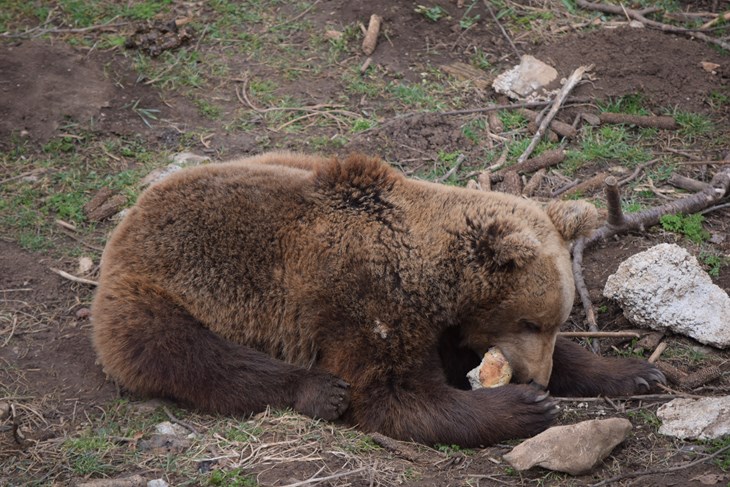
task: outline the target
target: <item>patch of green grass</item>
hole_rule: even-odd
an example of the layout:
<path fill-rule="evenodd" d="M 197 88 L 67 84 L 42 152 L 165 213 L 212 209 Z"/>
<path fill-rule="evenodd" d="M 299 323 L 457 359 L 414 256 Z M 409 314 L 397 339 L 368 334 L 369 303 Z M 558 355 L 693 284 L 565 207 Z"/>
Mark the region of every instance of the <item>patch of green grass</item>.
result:
<path fill-rule="evenodd" d="M 385 91 L 386 87 L 381 78 L 372 72 L 376 68 L 371 68 L 363 75 L 359 74 L 359 69 L 355 68 L 344 72 L 342 76 L 342 80 L 345 86 L 345 90 L 349 95 L 364 96 L 374 98 L 382 95 Z"/>
<path fill-rule="evenodd" d="M 472 11 L 477 4 L 477 0 L 474 0 L 467 8 L 459 22 L 460 28 L 465 30 L 475 25 L 481 18 L 479 14 L 470 15 Z"/>
<path fill-rule="evenodd" d="M 660 224 L 664 230 L 676 233 L 682 234 L 695 243 L 702 243 L 710 238 L 710 234 L 703 226 L 704 217 L 697 212 L 696 214 L 688 215 L 677 214 L 673 215 L 665 215 L 660 218 Z"/>
<path fill-rule="evenodd" d="M 429 171 L 422 176 L 424 179 L 432 181 L 438 180 L 447 174 L 454 166 L 456 164 L 460 154 L 458 151 L 452 152 L 439 151 L 437 159 L 432 166 Z M 443 184 L 450 185 L 459 185 L 457 170 L 445 180 L 439 181 Z"/>
<path fill-rule="evenodd" d="M 639 94 L 631 94 L 616 98 L 612 98 L 605 102 L 598 102 L 600 112 L 623 113 L 633 115 L 649 115 L 650 113 L 643 105 L 643 96 Z"/>
<path fill-rule="evenodd" d="M 622 202 L 622 211 L 625 213 L 635 213 L 644 210 L 645 206 L 641 203 L 637 201 L 633 200 L 630 200 Z"/>
<path fill-rule="evenodd" d="M 476 48 L 474 53 L 470 56 L 469 61 L 473 66 L 486 71 L 490 70 L 493 67 L 492 64 L 489 60 L 488 54 L 480 48 Z"/>
<path fill-rule="evenodd" d="M 185 48 L 181 48 L 173 51 L 165 51 L 156 59 L 152 59 L 141 53 L 137 54 L 134 65 L 136 71 L 146 78 L 148 84 L 152 84 L 161 88 L 171 90 L 177 90 L 185 88 L 200 88 L 206 85 L 206 79 L 203 73 L 200 51 L 192 50 Z"/>
<path fill-rule="evenodd" d="M 38 5 L 34 2 L 30 2 L 17 0 L 5 0 L 0 9 L 0 32 L 10 31 L 11 29 L 16 30 L 24 30 L 46 20 L 50 7 L 46 5 Z"/>
<path fill-rule="evenodd" d="M 218 120 L 221 116 L 221 108 L 205 99 L 199 98 L 194 101 L 197 107 L 200 114 L 212 120 Z"/>
<path fill-rule="evenodd" d="M 516 111 L 503 110 L 498 112 L 498 116 L 507 131 L 521 129 L 527 127 L 529 121 L 521 114 Z"/>
<path fill-rule="evenodd" d="M 441 110 L 445 108 L 445 103 L 437 98 L 431 87 L 425 83 L 415 84 L 404 82 L 391 82 L 387 87 L 387 91 L 394 96 L 394 98 L 406 107 L 412 109 Z"/>
<path fill-rule="evenodd" d="M 521 156 L 530 144 L 532 140 L 529 138 L 521 138 L 508 143 L 508 160 L 515 160 Z M 531 156 L 531 157 L 535 157 L 539 155 L 544 151 L 556 148 L 556 143 L 545 140 L 541 140 L 535 148 Z"/>
<path fill-rule="evenodd" d="M 458 445 L 452 444 L 437 444 L 433 446 L 436 450 L 450 456 L 460 453 L 466 455 L 471 455 L 475 454 L 475 450 L 467 448 L 464 448 Z"/>
<path fill-rule="evenodd" d="M 667 359 L 673 359 L 695 366 L 700 365 L 707 360 L 707 355 L 697 348 L 680 343 L 674 343 L 665 350 L 663 356 Z"/>
<path fill-rule="evenodd" d="M 256 487 L 258 484 L 254 476 L 245 474 L 242 468 L 236 468 L 230 471 L 218 470 L 214 470 L 208 479 L 208 485 L 212 486 L 231 487 Z"/>
<path fill-rule="evenodd" d="M 332 136 L 319 135 L 308 138 L 307 143 L 312 150 L 316 152 L 326 152 L 340 148 L 346 145 L 348 141 L 347 138 L 338 135 Z"/>
<path fill-rule="evenodd" d="M 427 19 L 432 22 L 436 22 L 442 18 L 448 17 L 448 12 L 443 8 L 439 6 L 428 7 L 423 5 L 417 5 L 414 11 L 425 17 Z"/>
<path fill-rule="evenodd" d="M 566 151 L 566 160 L 561 167 L 565 168 L 567 173 L 572 173 L 584 163 L 589 162 L 602 162 L 606 161 L 617 162 L 626 167 L 632 168 L 651 159 L 652 155 L 649 151 L 637 144 L 635 138 L 626 127 L 610 125 L 597 128 L 591 127 L 587 128 L 580 143 L 581 147 L 578 151 L 572 150 Z"/>
<path fill-rule="evenodd" d="M 712 454 L 720 450 L 730 447 L 730 436 L 725 436 L 720 438 L 706 441 L 705 443 L 709 448 L 707 453 Z M 719 455 L 714 459 L 714 463 L 723 471 L 726 472 L 730 471 L 730 448 Z"/>
<path fill-rule="evenodd" d="M 352 124 L 350 131 L 355 133 L 364 131 L 369 129 L 375 126 L 376 124 L 375 120 L 365 119 L 356 119 Z"/>
<path fill-rule="evenodd" d="M 730 259 L 720 254 L 703 251 L 699 254 L 699 259 L 704 265 L 707 269 L 708 274 L 713 277 L 719 277 L 720 272 L 721 268 L 729 264 L 730 263 Z"/>
<path fill-rule="evenodd" d="M 462 126 L 462 134 L 470 141 L 475 144 L 479 143 L 483 132 L 487 126 L 487 122 L 482 118 L 478 118 L 472 120 L 468 122 Z"/>
<path fill-rule="evenodd" d="M 708 98 L 708 102 L 713 109 L 718 109 L 730 105 L 730 95 L 723 91 L 714 90 L 709 94 Z"/>
<path fill-rule="evenodd" d="M 693 141 L 695 138 L 709 134 L 714 130 L 714 123 L 706 116 L 698 113 L 682 112 L 677 112 L 672 114 L 680 127 L 679 134 Z"/>
<path fill-rule="evenodd" d="M 102 475 L 113 470 L 113 466 L 105 461 L 105 454 L 115 446 L 107 439 L 99 436 L 90 430 L 83 433 L 82 436 L 68 439 L 61 445 L 61 449 L 64 450 L 69 459 L 69 463 L 74 473 L 81 476 L 94 475 Z"/>
<path fill-rule="evenodd" d="M 661 421 L 656 415 L 653 411 L 646 409 L 639 409 L 635 411 L 630 411 L 626 413 L 628 417 L 637 421 L 640 421 L 650 426 L 654 429 L 658 429 L 661 425 Z"/>

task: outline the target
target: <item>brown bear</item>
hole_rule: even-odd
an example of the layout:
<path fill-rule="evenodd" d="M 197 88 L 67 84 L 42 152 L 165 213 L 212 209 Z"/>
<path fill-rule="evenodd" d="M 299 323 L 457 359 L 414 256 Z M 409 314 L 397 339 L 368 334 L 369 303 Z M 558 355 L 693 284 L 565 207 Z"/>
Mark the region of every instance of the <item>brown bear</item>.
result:
<path fill-rule="evenodd" d="M 594 229 L 597 211 L 583 202 L 553 202 L 546 207 L 514 196 L 450 187 L 406 178 L 378 159 L 356 154 L 343 159 L 276 153 L 184 170 L 148 188 L 114 232 L 104 252 L 99 285 L 92 307 L 94 345 L 105 370 L 128 390 L 145 395 L 170 397 L 204 411 L 249 415 L 269 407 L 293 409 L 310 416 L 331 419 L 339 417 L 365 431 L 418 442 L 479 446 L 538 433 L 549 425 L 557 413 L 556 403 L 547 395 L 622 395 L 644 391 L 664 377 L 653 366 L 640 360 L 603 358 L 556 334 L 574 306 L 574 286 L 567 242 Z M 513 383 L 493 389 L 466 390 L 466 373 L 489 347 L 498 345 L 514 369 Z"/>

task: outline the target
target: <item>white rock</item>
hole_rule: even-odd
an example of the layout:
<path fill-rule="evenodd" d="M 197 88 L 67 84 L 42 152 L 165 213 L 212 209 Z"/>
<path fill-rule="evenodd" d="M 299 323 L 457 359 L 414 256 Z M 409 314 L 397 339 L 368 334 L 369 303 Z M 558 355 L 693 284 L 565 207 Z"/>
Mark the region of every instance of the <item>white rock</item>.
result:
<path fill-rule="evenodd" d="M 571 425 L 552 427 L 532 438 L 526 440 L 503 457 L 509 464 L 518 470 L 525 470 L 537 466 L 556 471 L 566 472 L 572 475 L 579 475 L 589 472 L 600 462 L 609 455 L 616 446 L 625 440 L 632 428 L 631 422 L 623 418 L 610 418 L 603 420 L 591 420 Z"/>
<path fill-rule="evenodd" d="M 659 330 L 669 329 L 677 333 L 687 335 L 702 343 L 722 348 L 730 346 L 730 298 L 727 293 L 713 283 L 708 274 L 701 268 L 696 259 L 679 246 L 672 244 L 661 244 L 629 258 L 620 265 L 616 273 L 609 277 L 603 292 L 604 296 L 616 300 L 622 307 L 625 316 L 635 324 Z"/>
<path fill-rule="evenodd" d="M 147 482 L 147 487 L 168 487 L 169 485 L 165 480 L 161 479 L 155 479 Z"/>
<path fill-rule="evenodd" d="M 496 92 L 504 94 L 511 98 L 524 99 L 534 95 L 538 90 L 542 90 L 548 85 L 557 79 L 558 73 L 553 67 L 529 55 L 523 55 L 519 65 L 497 76 L 492 85 Z"/>
<path fill-rule="evenodd" d="M 657 410 L 657 417 L 663 421 L 658 433 L 683 439 L 714 439 L 730 434 L 730 395 L 720 397 L 709 397 L 698 399 L 679 398 L 663 405 Z"/>
<path fill-rule="evenodd" d="M 139 186 L 143 188 L 161 181 L 171 175 L 181 170 L 185 167 L 190 167 L 199 165 L 211 159 L 207 156 L 202 156 L 188 152 L 180 152 L 182 153 L 177 153 L 172 156 L 172 163 L 162 168 L 159 168 L 152 171 L 140 181 Z"/>
<path fill-rule="evenodd" d="M 178 436 L 183 436 L 187 435 L 188 431 L 183 427 L 179 425 L 167 421 L 155 425 L 156 432 L 161 435 Z"/>

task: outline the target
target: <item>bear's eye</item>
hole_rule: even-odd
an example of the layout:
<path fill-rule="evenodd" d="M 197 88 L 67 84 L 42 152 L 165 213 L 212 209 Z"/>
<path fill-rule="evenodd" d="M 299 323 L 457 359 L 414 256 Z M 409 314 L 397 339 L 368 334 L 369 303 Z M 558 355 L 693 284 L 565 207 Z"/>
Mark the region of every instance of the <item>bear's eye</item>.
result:
<path fill-rule="evenodd" d="M 539 333 L 542 331 L 541 327 L 537 324 L 531 321 L 527 320 L 520 320 L 520 323 L 527 332 L 534 333 Z"/>

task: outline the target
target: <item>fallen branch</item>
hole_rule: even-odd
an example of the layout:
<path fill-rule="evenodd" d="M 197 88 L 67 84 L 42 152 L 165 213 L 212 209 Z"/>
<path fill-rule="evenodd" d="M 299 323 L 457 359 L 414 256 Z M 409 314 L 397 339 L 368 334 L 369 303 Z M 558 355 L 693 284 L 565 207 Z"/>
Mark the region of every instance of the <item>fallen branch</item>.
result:
<path fill-rule="evenodd" d="M 612 14 L 626 17 L 638 21 L 647 26 L 653 28 L 666 32 L 681 34 L 691 37 L 694 37 L 719 46 L 726 50 L 730 50 L 730 43 L 720 39 L 716 39 L 698 31 L 670 25 L 648 19 L 645 17 L 646 11 L 641 11 L 628 8 L 622 5 L 610 5 L 597 2 L 596 3 L 585 0 L 576 0 L 577 6 L 589 10 Z"/>
<path fill-rule="evenodd" d="M 542 168 L 535 172 L 529 180 L 523 189 L 522 195 L 529 198 L 535 193 L 541 184 L 547 173 L 546 169 Z"/>
<path fill-rule="evenodd" d="M 506 193 L 516 195 L 521 195 L 523 187 L 521 177 L 514 171 L 508 171 L 503 174 L 503 180 L 500 187 L 500 191 Z"/>
<path fill-rule="evenodd" d="M 513 171 L 522 174 L 529 173 L 556 165 L 562 162 L 566 156 L 565 152 L 561 149 L 547 150 L 534 158 L 525 161 L 519 162 L 515 164 L 499 170 L 494 173 L 494 176 L 500 176 L 509 171 Z"/>
<path fill-rule="evenodd" d="M 631 124 L 640 127 L 664 129 L 677 129 L 678 125 L 674 117 L 668 116 L 645 116 L 633 115 L 622 113 L 603 112 L 599 116 L 601 123 L 622 124 Z"/>
<path fill-rule="evenodd" d="M 618 183 L 614 177 L 610 176 L 604 181 L 608 213 L 608 221 L 589 236 L 580 238 L 573 245 L 573 271 L 576 289 L 581 299 L 590 331 L 598 331 L 594 309 L 583 277 L 582 266 L 584 250 L 599 241 L 616 235 L 638 230 L 644 230 L 659 223 L 661 216 L 672 214 L 690 214 L 698 212 L 711 206 L 730 194 L 730 168 L 724 168 L 715 175 L 707 188 L 699 192 L 671 202 L 650 209 L 627 215 L 623 214 Z M 592 341 L 592 346 L 597 349 L 596 341 Z"/>
<path fill-rule="evenodd" d="M 703 182 L 674 173 L 667 182 L 671 185 L 681 189 L 683 189 L 694 192 L 702 191 L 706 189 L 710 186 L 708 183 Z"/>
<path fill-rule="evenodd" d="M 713 459 L 730 449 L 730 444 L 724 447 L 707 456 L 680 466 L 636 472 L 630 472 L 621 474 L 591 485 L 590 487 L 600 487 L 614 483 L 620 480 L 648 475 L 663 474 L 679 471 L 705 462 Z"/>
<path fill-rule="evenodd" d="M 570 124 L 557 120 L 552 120 L 549 125 L 549 129 L 562 137 L 571 138 L 575 137 L 577 134 L 577 129 Z M 537 122 L 539 115 L 537 112 L 525 108 L 517 111 L 531 122 Z"/>
<path fill-rule="evenodd" d="M 601 187 L 608 176 L 608 173 L 602 172 L 595 175 L 587 180 L 582 182 L 563 192 L 561 196 L 563 198 L 567 198 L 577 194 L 587 194 Z"/>
<path fill-rule="evenodd" d="M 537 131 L 526 149 L 518 159 L 518 164 L 527 160 L 536 147 L 551 122 L 572 90 L 582 79 L 584 73 L 591 70 L 593 66 L 579 66 L 568 78 L 559 92 L 556 96 L 549 111 L 541 121 Z"/>
<path fill-rule="evenodd" d="M 382 17 L 373 13 L 370 18 L 369 23 L 362 45 L 362 50 L 366 56 L 370 56 L 375 50 L 377 46 L 377 41 L 382 21 Z"/>
<path fill-rule="evenodd" d="M 59 275 L 64 278 L 75 282 L 89 285 L 98 286 L 98 282 L 91 280 L 75 276 L 64 271 L 58 269 L 52 268 L 48 268 L 53 272 Z"/>
<path fill-rule="evenodd" d="M 590 332 L 559 332 L 559 335 L 564 337 L 585 338 L 638 338 L 641 336 L 640 333 L 633 331 L 607 332 L 603 332 L 599 331 L 594 332 L 588 331 Z"/>
<path fill-rule="evenodd" d="M 666 341 L 662 341 L 656 348 L 647 361 L 652 364 L 656 362 L 656 361 L 668 346 L 668 344 Z"/>

